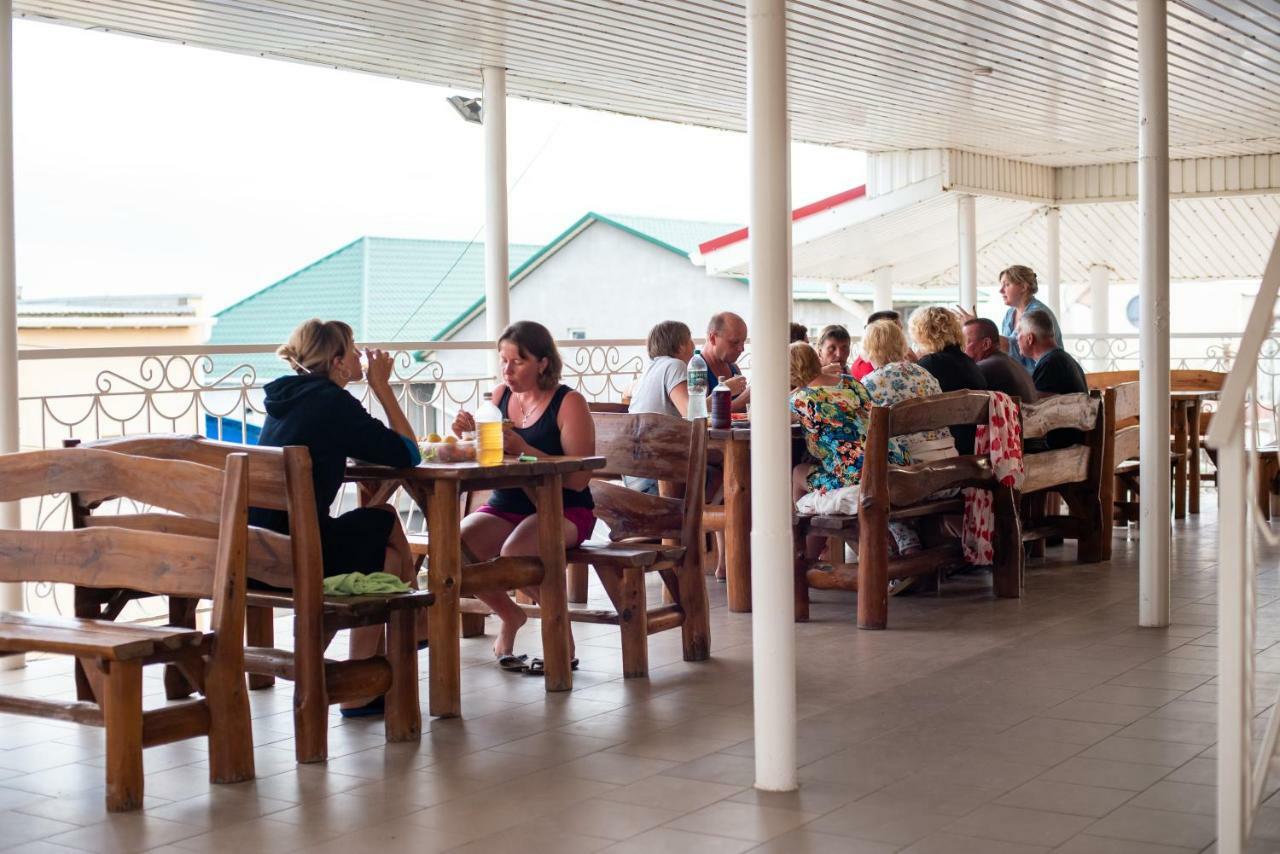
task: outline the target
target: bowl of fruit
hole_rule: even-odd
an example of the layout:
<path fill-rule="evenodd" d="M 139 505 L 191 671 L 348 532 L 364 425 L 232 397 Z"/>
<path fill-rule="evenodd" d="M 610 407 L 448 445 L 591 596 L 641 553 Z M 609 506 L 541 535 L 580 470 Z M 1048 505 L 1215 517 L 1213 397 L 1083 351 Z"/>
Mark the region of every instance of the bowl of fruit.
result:
<path fill-rule="evenodd" d="M 461 440 L 452 435 L 443 436 L 433 433 L 418 441 L 423 462 L 444 463 L 475 462 L 476 458 L 476 442 L 472 439 L 465 439 Z"/>

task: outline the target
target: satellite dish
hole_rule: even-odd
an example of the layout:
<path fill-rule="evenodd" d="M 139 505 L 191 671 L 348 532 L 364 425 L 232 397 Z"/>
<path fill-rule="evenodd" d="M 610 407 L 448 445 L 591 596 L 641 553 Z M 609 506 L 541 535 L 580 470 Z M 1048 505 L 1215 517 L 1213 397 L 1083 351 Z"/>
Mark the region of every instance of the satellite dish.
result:
<path fill-rule="evenodd" d="M 1126 306 L 1125 313 L 1130 324 L 1136 329 L 1140 328 L 1140 308 L 1139 297 L 1135 296 L 1129 300 Z"/>

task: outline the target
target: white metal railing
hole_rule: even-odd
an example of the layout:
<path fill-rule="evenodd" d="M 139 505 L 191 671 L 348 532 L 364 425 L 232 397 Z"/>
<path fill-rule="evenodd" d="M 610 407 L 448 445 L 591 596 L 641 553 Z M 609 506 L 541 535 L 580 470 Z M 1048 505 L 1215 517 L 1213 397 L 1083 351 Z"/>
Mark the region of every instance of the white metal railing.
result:
<path fill-rule="evenodd" d="M 1274 389 L 1259 388 L 1260 366 L 1275 355 L 1272 331 L 1280 282 L 1280 239 L 1278 235 L 1210 428 L 1206 443 L 1217 450 L 1219 507 L 1218 674 L 1218 738 L 1217 753 L 1218 831 L 1217 850 L 1226 854 L 1238 854 L 1247 843 L 1255 814 L 1265 789 L 1268 767 L 1275 752 L 1280 723 L 1280 704 L 1272 704 L 1257 757 L 1252 754 L 1254 715 L 1254 640 L 1256 632 L 1256 574 L 1254 532 L 1259 529 L 1272 543 L 1280 543 L 1263 524 L 1251 490 L 1258 462 L 1260 404 L 1265 393 L 1274 401 Z"/>
<path fill-rule="evenodd" d="M 263 385 L 289 371 L 274 354 L 275 345 L 207 345 L 27 350 L 19 352 L 21 442 L 24 449 L 58 447 L 68 438 L 92 439 L 153 432 L 193 433 L 245 443 L 265 418 Z M 367 344 L 392 352 L 394 359 L 392 386 L 417 433 L 443 432 L 459 408 L 474 409 L 493 382 L 486 374 L 485 357 L 494 347 L 488 342 L 401 342 Z M 594 401 L 619 401 L 647 364 L 644 339 L 558 341 L 564 364 L 562 381 Z M 24 524 L 53 529 L 70 525 L 69 507 L 65 496 L 26 502 L 22 507 Z M 47 583 L 25 585 L 26 609 L 68 613 L 68 590 Z M 154 599 L 131 603 L 124 619 L 148 619 L 159 605 Z M 379 406 L 362 383 L 351 390 L 377 413 Z M 406 515 L 415 512 L 411 502 L 401 501 Z M 353 493 L 340 496 L 340 501 L 354 502 Z"/>

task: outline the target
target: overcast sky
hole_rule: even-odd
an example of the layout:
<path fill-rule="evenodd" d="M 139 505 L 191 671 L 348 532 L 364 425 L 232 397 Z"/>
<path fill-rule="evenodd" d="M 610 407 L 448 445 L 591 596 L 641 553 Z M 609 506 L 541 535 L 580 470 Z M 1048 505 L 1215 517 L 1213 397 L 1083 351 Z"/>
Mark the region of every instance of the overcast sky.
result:
<path fill-rule="evenodd" d="M 18 20 L 14 24 L 17 264 L 24 297 L 101 293 L 202 292 L 215 309 L 270 283 L 362 235 L 471 239 L 482 225 L 482 128 L 464 123 L 445 102 L 446 90 L 406 82 Z M 745 136 L 513 99 L 509 108 L 509 180 L 517 181 L 510 200 L 511 241 L 538 243 L 553 237 L 588 210 L 745 223 L 747 204 Z M 793 152 L 793 200 L 802 204 L 863 183 L 865 158 L 857 152 L 798 144 Z"/>

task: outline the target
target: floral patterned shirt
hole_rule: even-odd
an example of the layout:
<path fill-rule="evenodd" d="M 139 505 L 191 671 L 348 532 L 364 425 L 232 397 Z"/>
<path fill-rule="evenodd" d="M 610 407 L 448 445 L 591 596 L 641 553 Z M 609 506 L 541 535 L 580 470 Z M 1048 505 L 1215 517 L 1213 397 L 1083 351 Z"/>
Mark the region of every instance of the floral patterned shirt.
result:
<path fill-rule="evenodd" d="M 912 362 L 906 360 L 884 365 L 867 375 L 862 381 L 875 405 L 891 406 L 902 401 L 941 394 L 942 390 L 938 381 L 929 371 Z M 949 430 L 944 427 L 939 429 L 918 432 L 900 437 L 914 462 L 924 462 L 956 456 L 955 445 Z"/>
<path fill-rule="evenodd" d="M 823 491 L 859 484 L 863 461 L 863 450 L 867 437 L 872 399 L 864 385 L 848 375 L 842 375 L 838 386 L 801 387 L 791 394 L 791 407 L 805 431 L 808 451 L 818 462 L 808 478 L 809 489 Z M 908 463 L 908 456 L 900 441 L 894 437 L 889 443 L 889 463 L 901 465 Z"/>

